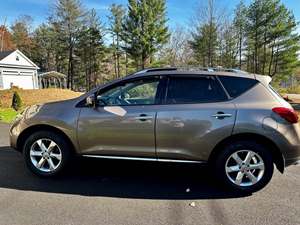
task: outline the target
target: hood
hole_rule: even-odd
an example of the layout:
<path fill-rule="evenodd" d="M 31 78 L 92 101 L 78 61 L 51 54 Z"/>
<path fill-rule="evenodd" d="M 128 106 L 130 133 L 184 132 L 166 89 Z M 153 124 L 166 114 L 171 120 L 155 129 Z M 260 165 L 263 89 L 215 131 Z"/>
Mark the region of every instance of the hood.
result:
<path fill-rule="evenodd" d="M 33 117 L 39 116 L 40 117 L 54 117 L 59 115 L 65 112 L 75 106 L 78 101 L 78 99 L 76 102 L 76 99 L 67 99 L 69 100 L 65 100 L 59 101 L 46 103 L 33 105 L 26 108 L 22 114 L 23 115 L 25 119 L 30 119 Z"/>

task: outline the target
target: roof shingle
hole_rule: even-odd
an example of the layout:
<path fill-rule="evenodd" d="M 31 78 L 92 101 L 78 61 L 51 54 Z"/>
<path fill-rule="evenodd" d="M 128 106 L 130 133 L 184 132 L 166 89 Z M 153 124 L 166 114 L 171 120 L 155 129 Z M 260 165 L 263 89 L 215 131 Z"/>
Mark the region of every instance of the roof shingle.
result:
<path fill-rule="evenodd" d="M 4 51 L 0 52 L 0 60 L 4 59 L 6 57 L 15 51 L 13 50 L 9 51 Z"/>

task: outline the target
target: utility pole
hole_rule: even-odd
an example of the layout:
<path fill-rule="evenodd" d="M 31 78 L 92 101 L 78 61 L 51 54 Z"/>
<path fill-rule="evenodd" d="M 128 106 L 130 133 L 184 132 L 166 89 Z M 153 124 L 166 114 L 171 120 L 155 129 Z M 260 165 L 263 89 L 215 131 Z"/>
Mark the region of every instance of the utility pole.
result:
<path fill-rule="evenodd" d="M 0 48 L 0 52 L 4 51 L 3 50 L 4 45 L 3 47 L 4 43 L 4 36 L 6 27 L 6 23 L 7 17 L 5 17 L 4 21 L 3 26 L 0 26 L 1 27 L 2 27 L 1 41 L 0 45 L 1 43 Z"/>

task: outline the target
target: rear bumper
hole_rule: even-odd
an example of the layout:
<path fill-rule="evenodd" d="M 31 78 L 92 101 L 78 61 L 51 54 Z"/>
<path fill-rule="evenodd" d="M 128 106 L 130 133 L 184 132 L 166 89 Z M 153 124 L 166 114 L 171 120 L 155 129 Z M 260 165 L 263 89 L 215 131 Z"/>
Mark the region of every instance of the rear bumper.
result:
<path fill-rule="evenodd" d="M 300 157 L 295 157 L 297 158 L 293 158 L 285 159 L 285 167 L 287 167 L 293 165 L 299 165 L 300 163 Z"/>
<path fill-rule="evenodd" d="M 284 159 L 285 167 L 298 164 L 300 163 L 300 145 L 291 145 L 287 144 L 281 148 Z"/>

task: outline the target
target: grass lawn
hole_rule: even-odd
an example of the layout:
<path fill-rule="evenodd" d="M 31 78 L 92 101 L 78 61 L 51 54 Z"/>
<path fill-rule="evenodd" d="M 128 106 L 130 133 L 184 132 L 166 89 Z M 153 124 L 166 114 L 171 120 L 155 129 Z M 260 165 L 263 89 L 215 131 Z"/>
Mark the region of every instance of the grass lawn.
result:
<path fill-rule="evenodd" d="M 18 114 L 19 113 L 14 110 L 15 109 L 9 108 L 0 108 L 0 121 L 2 122 L 9 123 L 13 121 Z"/>

